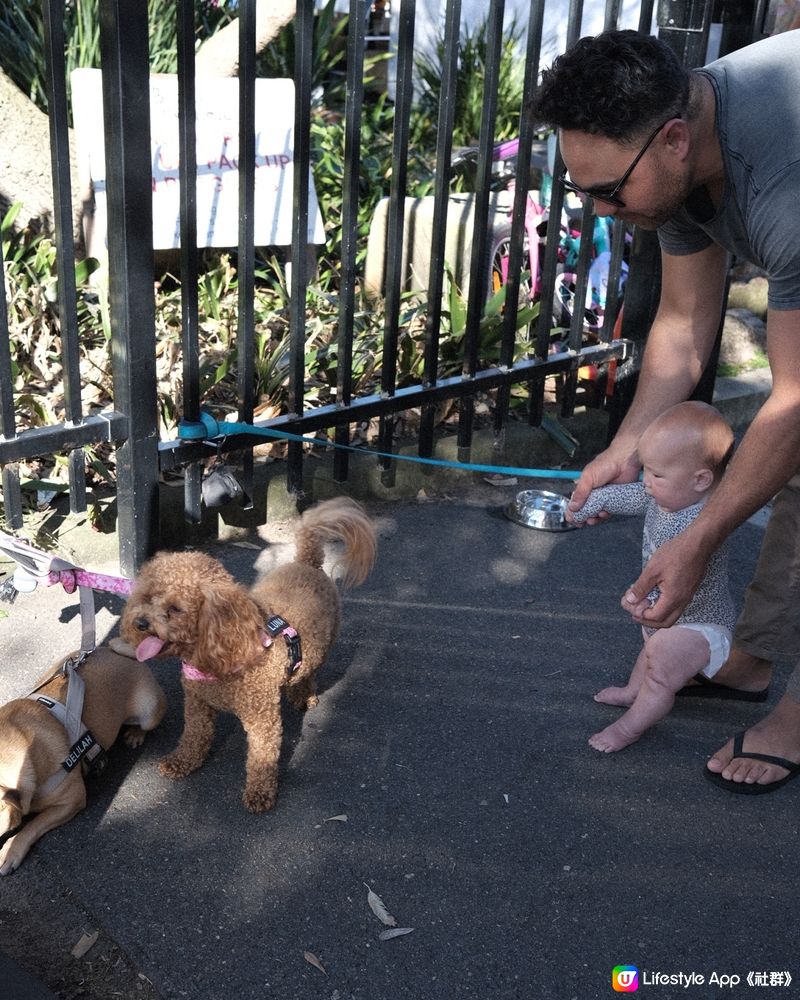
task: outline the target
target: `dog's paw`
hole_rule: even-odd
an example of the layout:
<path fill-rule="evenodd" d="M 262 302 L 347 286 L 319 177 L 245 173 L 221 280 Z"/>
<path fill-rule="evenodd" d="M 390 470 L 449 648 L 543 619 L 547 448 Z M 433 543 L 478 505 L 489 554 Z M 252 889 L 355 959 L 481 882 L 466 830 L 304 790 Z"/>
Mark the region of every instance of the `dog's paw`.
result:
<path fill-rule="evenodd" d="M 0 851 L 0 876 L 5 876 L 13 873 L 20 865 L 25 856 L 26 851 L 15 850 L 15 836 L 8 840 Z"/>
<path fill-rule="evenodd" d="M 139 726 L 135 725 L 125 726 L 122 732 L 122 737 L 127 746 L 135 749 L 139 747 L 143 744 L 146 735 L 144 730 Z"/>
<path fill-rule="evenodd" d="M 251 812 L 258 813 L 266 811 L 272 808 L 276 801 L 277 796 L 275 791 L 268 792 L 263 788 L 246 788 L 243 797 L 243 802 L 246 809 Z"/>
<path fill-rule="evenodd" d="M 120 655 L 133 659 L 136 659 L 136 649 L 120 637 L 114 637 L 110 639 L 108 644 L 110 648 Z"/>
<path fill-rule="evenodd" d="M 186 759 L 176 754 L 171 754 L 162 758 L 157 765 L 159 773 L 163 776 L 175 779 L 186 777 L 200 766 L 200 764 Z"/>
<path fill-rule="evenodd" d="M 300 711 L 306 711 L 315 708 L 318 703 L 318 698 L 316 694 L 311 694 L 307 696 L 300 694 L 292 694 L 290 691 L 289 699 L 294 708 Z"/>

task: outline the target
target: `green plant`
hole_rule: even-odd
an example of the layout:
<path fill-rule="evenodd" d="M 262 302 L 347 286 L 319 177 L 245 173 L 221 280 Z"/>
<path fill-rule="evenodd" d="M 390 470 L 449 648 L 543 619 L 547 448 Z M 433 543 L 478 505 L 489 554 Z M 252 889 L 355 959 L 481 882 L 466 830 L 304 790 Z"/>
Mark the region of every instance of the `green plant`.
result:
<path fill-rule="evenodd" d="M 312 107 L 330 109 L 343 107 L 345 90 L 345 53 L 347 16 L 337 14 L 335 10 L 335 0 L 329 0 L 314 16 L 311 63 L 312 67 Z M 257 62 L 257 74 L 272 78 L 294 78 L 296 35 L 295 22 L 291 21 L 283 29 L 278 37 L 269 44 L 259 56 Z"/>
<path fill-rule="evenodd" d="M 55 246 L 50 237 L 26 227 L 20 230 L 13 228 L 22 206 L 15 202 L 0 221 L 0 241 L 3 255 L 12 373 L 19 394 L 15 400 L 19 426 L 35 426 L 58 418 L 60 397 L 56 393 L 54 405 L 53 389 L 61 380 L 61 348 L 60 323 L 57 308 L 58 295 Z M 91 322 L 89 278 L 97 266 L 97 260 L 89 258 L 76 264 L 75 275 L 79 324 L 82 328 L 82 345 L 89 349 L 97 338 L 98 332 Z"/>
<path fill-rule="evenodd" d="M 311 70 L 312 110 L 340 113 L 344 110 L 346 91 L 346 50 L 349 15 L 337 12 L 335 0 L 329 0 L 315 12 L 312 39 Z M 257 75 L 273 78 L 293 78 L 295 74 L 296 24 L 291 20 L 257 58 Z M 388 59 L 388 53 L 366 52 L 364 56 L 364 82 L 369 83 L 373 78 L 373 72 L 378 64 Z"/>
<path fill-rule="evenodd" d="M 459 39 L 453 138 L 454 146 L 471 146 L 477 144 L 485 104 L 483 91 L 486 75 L 488 23 L 487 18 L 473 30 L 463 30 Z M 497 113 L 494 134 L 495 142 L 516 135 L 519 129 L 519 109 L 521 105 L 523 88 L 523 61 L 520 54 L 521 28 L 513 18 L 504 31 L 497 87 Z M 435 137 L 445 53 L 444 38 L 439 36 L 432 56 L 422 56 L 415 62 L 421 90 L 415 117 L 414 141 L 428 145 Z"/>
<path fill-rule="evenodd" d="M 41 5 L 33 0 L 19 0 L 19 2 L 3 4 L 0 8 L 0 64 L 5 72 L 30 99 L 42 109 L 46 108 L 46 73 Z"/>
<path fill-rule="evenodd" d="M 745 372 L 759 370 L 769 368 L 769 360 L 765 351 L 759 348 L 755 350 L 752 357 L 749 361 L 739 364 L 722 363 L 718 365 L 716 375 L 723 377 L 735 377 Z"/>
<path fill-rule="evenodd" d="M 44 40 L 44 25 L 41 0 L 15 0 L 0 6 L 0 63 L 8 75 L 41 110 L 47 111 L 46 62 Z M 100 67 L 100 35 L 99 0 L 67 0 L 64 11 L 65 56 L 67 81 L 75 68 Z M 176 5 L 173 0 L 148 0 L 150 64 L 153 73 L 175 72 L 177 68 L 177 38 Z M 237 17 L 237 4 L 204 0 L 195 6 L 195 32 L 198 45 L 222 26 Z"/>
<path fill-rule="evenodd" d="M 314 102 L 311 137 L 315 184 L 325 224 L 326 243 L 318 253 L 318 269 L 307 290 L 304 330 L 304 397 L 308 407 L 334 402 L 340 362 L 338 344 L 341 279 L 342 214 L 345 142 L 343 53 L 347 20 L 336 15 L 330 2 L 314 18 Z M 19 405 L 30 423 L 51 421 L 59 403 L 60 349 L 56 301 L 55 249 L 49 239 L 28 231 L 13 234 L 14 212 L 2 222 Z M 224 411 L 238 407 L 238 270 L 229 254 L 206 251 L 198 283 L 199 318 L 199 367 L 202 405 Z M 280 263 L 273 257 L 257 261 L 254 313 L 254 388 L 259 412 L 280 413 L 288 404 L 290 298 Z M 375 206 L 390 193 L 394 167 L 392 142 L 395 108 L 385 93 L 366 93 L 361 113 L 356 272 L 361 274 Z M 172 436 L 183 405 L 180 282 L 167 274 L 155 286 L 158 401 L 162 432 Z M 87 285 L 92 261 L 77 270 L 83 387 L 96 386 L 96 401 L 105 406 L 111 402 L 109 304 L 103 287 Z M 436 167 L 434 142 L 440 70 L 433 61 L 423 71 L 423 96 L 412 112 L 405 193 L 418 197 L 430 193 Z M 379 391 L 385 322 L 380 305 L 364 300 L 357 288 L 353 316 L 352 394 L 356 396 Z M 461 39 L 455 142 L 474 142 L 483 105 L 482 87 L 485 70 L 486 25 Z M 408 295 L 402 299 L 395 376 L 398 387 L 422 380 L 427 306 L 423 296 Z M 447 302 L 441 326 L 439 378 L 459 373 L 463 365 L 466 302 L 448 273 Z M 97 63 L 97 0 L 68 0 L 68 62 L 78 65 Z M 497 137 L 515 134 L 520 100 L 514 56 L 519 33 L 514 27 L 505 40 L 501 72 Z M 32 50 L 22 41 L 15 48 L 20 77 L 28 80 L 26 92 L 42 92 L 37 21 L 38 0 L 18 0 L 19 16 Z M 173 0 L 149 0 L 153 69 L 174 70 L 175 29 Z M 480 328 L 480 363 L 498 362 L 504 291 L 489 301 Z M 261 58 L 261 69 L 276 75 L 293 75 L 294 25 L 290 25 Z M 237 12 L 208 1 L 197 3 L 197 39 L 204 37 Z M 537 313 L 535 307 L 519 310 L 518 328 L 521 332 Z M 518 334 L 517 357 L 529 349 L 524 333 Z M 8 38 L 0 35 L 0 59 L 7 53 Z M 10 16 L 5 7 L 0 14 L 0 32 Z M 95 476 L 106 479 L 103 470 L 93 467 Z"/>
<path fill-rule="evenodd" d="M 445 264 L 447 309 L 443 314 L 443 335 L 440 342 L 440 376 L 457 374 L 461 369 L 464 358 L 464 338 L 466 331 L 467 301 L 455 281 L 450 267 Z M 507 286 L 503 286 L 487 301 L 479 326 L 479 356 L 482 363 L 495 364 L 499 362 L 504 310 Z M 518 309 L 515 331 L 522 334 L 516 338 L 513 360 L 517 361 L 531 350 L 527 332 L 539 313 L 539 303 Z"/>
<path fill-rule="evenodd" d="M 326 291 L 338 288 L 342 239 L 345 126 L 341 120 L 318 115 L 311 120 L 311 140 L 315 187 L 325 227 L 326 245 L 318 260 L 318 282 Z M 367 252 L 367 242 L 377 203 L 390 193 L 393 168 L 392 136 L 394 125 L 394 106 L 385 93 L 365 99 L 360 122 L 361 154 L 359 168 L 356 269 L 361 274 Z M 406 191 L 410 197 L 422 197 L 430 193 L 434 177 L 434 159 L 431 153 L 410 148 L 408 154 Z"/>

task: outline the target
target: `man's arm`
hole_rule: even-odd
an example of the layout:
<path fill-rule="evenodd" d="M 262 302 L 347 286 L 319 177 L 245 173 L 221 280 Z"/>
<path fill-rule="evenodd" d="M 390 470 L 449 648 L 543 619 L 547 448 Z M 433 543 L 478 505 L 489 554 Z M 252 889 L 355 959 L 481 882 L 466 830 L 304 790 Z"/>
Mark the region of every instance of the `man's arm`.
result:
<path fill-rule="evenodd" d="M 727 253 L 715 244 L 698 253 L 685 256 L 675 256 L 662 253 L 662 280 L 659 308 L 648 336 L 635 398 L 611 445 L 584 469 L 570 500 L 568 511 L 580 510 L 592 490 L 610 483 L 630 482 L 637 478 L 640 466 L 636 452 L 639 436 L 655 418 L 671 406 L 687 399 L 697 383 L 711 354 L 720 320 L 727 268 Z M 591 517 L 587 523 L 596 523 L 598 517 Z"/>
<path fill-rule="evenodd" d="M 772 498 L 800 466 L 800 310 L 784 311 L 771 310 L 767 322 L 767 347 L 773 380 L 772 392 L 750 425 L 721 482 L 697 519 L 679 536 L 658 549 L 639 578 L 622 599 L 623 605 L 637 621 L 652 627 L 666 627 L 673 624 L 699 585 L 709 558 L 726 537 L 753 513 Z M 646 597 L 657 586 L 662 594 L 651 610 Z"/>

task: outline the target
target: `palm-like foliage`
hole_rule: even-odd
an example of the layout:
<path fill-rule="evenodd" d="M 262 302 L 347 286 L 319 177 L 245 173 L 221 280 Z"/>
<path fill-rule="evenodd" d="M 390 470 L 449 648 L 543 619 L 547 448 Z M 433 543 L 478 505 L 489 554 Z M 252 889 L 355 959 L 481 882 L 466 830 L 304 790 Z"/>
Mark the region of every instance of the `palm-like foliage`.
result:
<path fill-rule="evenodd" d="M 0 5 L 0 63 L 9 77 L 43 111 L 47 111 L 47 85 L 42 0 L 14 0 Z M 99 0 L 67 0 L 64 10 L 64 30 L 66 41 L 66 63 L 67 81 L 73 68 L 100 67 Z M 155 73 L 175 72 L 177 68 L 177 3 L 173 0 L 148 0 L 151 70 Z M 197 6 L 195 14 L 195 30 L 198 44 L 236 17 L 236 7 L 207 0 Z"/>
<path fill-rule="evenodd" d="M 485 104 L 483 91 L 487 72 L 487 47 L 488 23 L 485 19 L 472 31 L 463 30 L 459 42 L 453 140 L 454 147 L 475 145 L 479 139 L 480 126 Z M 519 127 L 519 109 L 521 105 L 523 88 L 523 60 L 520 48 L 522 30 L 513 18 L 504 33 L 497 85 L 497 114 L 494 137 L 497 141 L 517 135 Z M 437 122 L 445 51 L 444 38 L 440 36 L 430 57 L 422 56 L 415 62 L 421 91 L 418 106 L 418 124 Z M 424 126 L 427 133 L 436 132 Z"/>

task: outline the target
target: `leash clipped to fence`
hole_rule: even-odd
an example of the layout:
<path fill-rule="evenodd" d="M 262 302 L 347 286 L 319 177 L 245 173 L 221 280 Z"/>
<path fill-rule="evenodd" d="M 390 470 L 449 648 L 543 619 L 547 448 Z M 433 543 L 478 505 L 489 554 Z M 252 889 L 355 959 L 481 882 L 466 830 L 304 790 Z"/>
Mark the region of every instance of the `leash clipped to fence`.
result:
<path fill-rule="evenodd" d="M 486 464 L 469 463 L 384 452 L 336 442 L 325 436 L 304 436 L 273 428 L 241 422 L 220 422 L 205 411 L 201 411 L 197 421 L 181 420 L 178 429 L 179 439 L 214 443 L 233 435 L 245 435 L 293 441 L 318 446 L 322 445 L 377 457 L 456 469 L 463 471 L 505 475 L 514 475 L 526 478 L 536 478 L 577 480 L 581 475 L 580 471 L 574 470 L 494 466 Z"/>
<path fill-rule="evenodd" d="M 132 582 L 125 578 L 90 572 L 75 566 L 57 556 L 53 556 L 36 548 L 31 543 L 0 531 L 0 551 L 17 563 L 17 569 L 0 585 L 0 599 L 12 604 L 20 593 L 32 593 L 40 584 L 46 586 L 61 584 L 69 595 L 79 590 L 81 625 L 82 629 L 81 654 L 87 654 L 95 649 L 96 643 L 94 590 L 101 590 L 126 596 L 131 592 Z"/>

